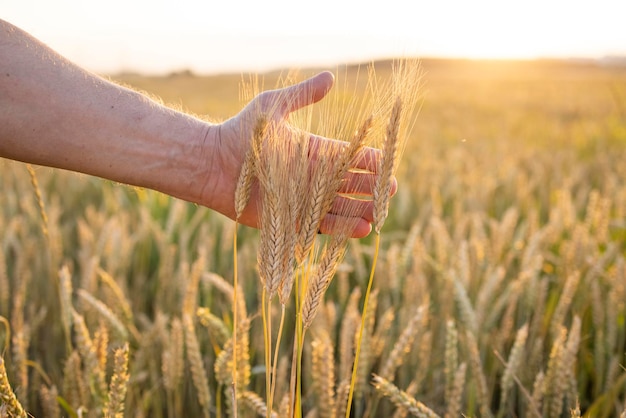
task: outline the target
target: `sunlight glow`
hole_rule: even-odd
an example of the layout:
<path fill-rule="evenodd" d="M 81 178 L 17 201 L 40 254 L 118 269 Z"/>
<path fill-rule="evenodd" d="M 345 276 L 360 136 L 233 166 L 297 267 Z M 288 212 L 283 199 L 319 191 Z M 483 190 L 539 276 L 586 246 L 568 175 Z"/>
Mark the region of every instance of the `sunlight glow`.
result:
<path fill-rule="evenodd" d="M 492 0 L 462 1 L 448 0 L 420 4 L 401 0 L 372 1 L 368 0 L 354 1 L 319 0 L 305 3 L 280 0 L 253 1 L 249 0 L 217 1 L 109 0 L 95 7 L 93 2 L 74 0 L 9 0 L 4 2 L 2 18 L 22 27 L 81 65 L 100 72 L 130 71 L 161 72 L 187 68 L 201 72 L 264 70 L 287 66 L 328 65 L 402 55 L 480 58 L 582 57 L 597 58 L 607 55 L 626 55 L 626 33 L 623 29 L 622 17 L 626 11 L 626 3 L 618 0 L 601 0 L 593 2 L 555 0 L 548 2 L 537 0 L 513 3 Z"/>

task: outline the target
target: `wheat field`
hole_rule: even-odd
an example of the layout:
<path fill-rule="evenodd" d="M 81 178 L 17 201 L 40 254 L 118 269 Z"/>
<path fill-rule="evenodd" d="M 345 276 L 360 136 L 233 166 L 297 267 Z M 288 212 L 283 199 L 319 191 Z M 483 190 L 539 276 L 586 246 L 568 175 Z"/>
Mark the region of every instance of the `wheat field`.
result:
<path fill-rule="evenodd" d="M 399 187 L 380 235 L 349 241 L 302 340 L 298 402 L 292 399 L 293 354 L 299 318 L 294 304 L 285 304 L 284 336 L 279 338 L 280 303 L 265 303 L 258 254 L 263 235 L 206 209 L 159 194 L 72 173 L 0 160 L 0 416 L 71 417 L 243 417 L 264 416 L 345 417 L 356 347 L 360 347 L 349 414 L 355 417 L 576 417 L 626 417 L 626 69 L 585 62 L 423 60 L 418 115 L 396 172 Z M 233 116 L 245 103 L 240 98 L 241 75 L 200 76 L 184 72 L 161 77 L 122 74 L 112 78 L 161 98 L 167 104 L 218 120 Z M 367 69 L 352 66 L 335 69 L 339 82 L 333 100 L 349 102 L 367 93 Z M 272 88 L 290 74 L 263 74 L 263 88 Z M 374 71 L 382 80 L 391 77 L 390 62 L 378 62 Z M 366 312 L 363 304 L 374 259 L 377 263 Z M 331 238 L 315 237 L 316 248 L 330 248 Z M 267 340 L 274 341 L 278 355 L 268 361 Z M 313 107 L 314 130 L 326 121 Z M 358 130 L 360 119 L 344 131 Z M 236 266 L 238 291 L 232 285 Z M 275 320 L 268 332 L 267 317 Z"/>

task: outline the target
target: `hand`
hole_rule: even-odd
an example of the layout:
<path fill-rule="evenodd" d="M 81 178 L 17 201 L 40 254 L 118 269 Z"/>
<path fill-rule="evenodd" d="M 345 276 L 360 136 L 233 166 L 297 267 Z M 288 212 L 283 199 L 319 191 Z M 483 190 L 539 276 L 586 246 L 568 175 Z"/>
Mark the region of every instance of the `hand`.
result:
<path fill-rule="evenodd" d="M 213 151 L 206 154 L 212 156 L 211 167 L 212 174 L 203 191 L 203 201 L 208 202 L 208 206 L 233 219 L 235 218 L 234 199 L 236 185 L 245 155 L 250 145 L 251 132 L 261 115 L 269 115 L 271 122 L 287 135 L 296 135 L 302 133 L 288 123 L 289 113 L 322 100 L 334 84 L 334 76 L 329 72 L 324 72 L 298 84 L 278 90 L 267 91 L 259 95 L 246 106 L 239 114 L 217 126 L 213 130 L 212 141 L 215 147 Z M 343 222 L 354 221 L 348 219 L 347 214 L 351 217 L 358 216 L 352 235 L 356 238 L 367 236 L 371 230 L 373 205 L 371 201 L 352 199 L 338 195 L 330 211 L 323 220 L 320 227 L 321 232 L 331 234 L 340 228 Z M 340 191 L 371 196 L 374 183 L 375 173 L 380 152 L 372 148 L 366 148 L 357 160 L 355 167 L 369 172 L 349 173 Z M 260 216 L 260 200 L 258 184 L 252 190 L 250 200 L 239 221 L 243 224 L 257 228 Z M 343 147 L 346 143 L 310 134 L 309 154 L 314 162 L 318 151 L 323 146 L 334 146 Z M 391 193 L 395 193 L 396 188 L 395 183 Z"/>

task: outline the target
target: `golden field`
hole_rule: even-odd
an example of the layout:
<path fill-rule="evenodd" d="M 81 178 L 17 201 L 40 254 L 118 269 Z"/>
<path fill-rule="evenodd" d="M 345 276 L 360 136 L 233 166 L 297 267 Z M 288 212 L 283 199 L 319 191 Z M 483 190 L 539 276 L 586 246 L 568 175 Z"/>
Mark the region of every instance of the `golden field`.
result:
<path fill-rule="evenodd" d="M 381 235 L 381 248 L 365 324 L 352 417 L 442 416 L 547 417 L 575 416 L 610 417 L 626 414 L 626 68 L 571 61 L 496 61 L 424 60 L 421 108 L 398 171 L 399 188 Z M 64 171 L 35 167 L 36 188 L 26 165 L 2 160 L 0 166 L 0 345 L 10 389 L 25 409 L 37 417 L 113 415 L 113 403 L 123 403 L 125 417 L 233 416 L 224 376 L 233 325 L 233 234 L 237 233 L 239 281 L 250 326 L 241 333 L 240 369 L 246 384 L 237 408 L 239 417 L 265 416 L 266 381 L 260 285 L 256 268 L 259 231 L 239 226 L 209 210 L 159 194 Z M 355 339 L 374 250 L 372 238 L 352 241 L 304 343 L 301 416 L 344 417 L 345 383 L 350 378 Z M 149 93 L 178 108 L 219 120 L 232 116 L 245 104 L 238 100 L 241 75 L 201 76 L 183 72 L 160 77 L 123 74 L 111 78 Z M 273 410 L 280 417 L 289 387 L 292 338 L 283 338 Z M 341 91 L 342 83 L 366 78 L 365 68 L 337 68 L 339 95 L 361 95 L 364 84 L 359 80 L 354 90 Z M 263 74 L 264 86 L 273 89 L 281 73 Z M 376 73 L 383 79 L 390 71 L 389 62 L 376 63 Z M 0 416 L 9 413 L 9 398 L 0 398 Z M 285 329 L 293 329 L 294 313 L 288 314 Z M 126 393 L 115 388 L 121 377 Z M 193 322 L 183 319 L 192 310 Z"/>

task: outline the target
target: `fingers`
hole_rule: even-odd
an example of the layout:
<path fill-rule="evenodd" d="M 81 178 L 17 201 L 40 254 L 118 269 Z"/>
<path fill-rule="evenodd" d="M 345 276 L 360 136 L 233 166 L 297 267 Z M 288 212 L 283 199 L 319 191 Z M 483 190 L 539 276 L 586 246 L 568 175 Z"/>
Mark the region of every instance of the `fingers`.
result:
<path fill-rule="evenodd" d="M 334 83 L 334 75 L 330 72 L 326 71 L 318 74 L 297 84 L 271 92 L 272 95 L 276 95 L 274 99 L 279 100 L 282 104 L 281 109 L 284 117 L 290 113 L 319 101 L 325 97 L 332 87 Z"/>
<path fill-rule="evenodd" d="M 364 219 L 360 218 L 343 218 L 337 215 L 332 214 L 328 214 L 322 221 L 320 225 L 320 232 L 324 234 L 332 235 L 341 231 L 345 231 L 346 222 L 351 227 L 352 231 L 350 235 L 351 238 L 364 238 L 371 232 L 372 228 L 371 223 Z"/>

